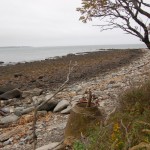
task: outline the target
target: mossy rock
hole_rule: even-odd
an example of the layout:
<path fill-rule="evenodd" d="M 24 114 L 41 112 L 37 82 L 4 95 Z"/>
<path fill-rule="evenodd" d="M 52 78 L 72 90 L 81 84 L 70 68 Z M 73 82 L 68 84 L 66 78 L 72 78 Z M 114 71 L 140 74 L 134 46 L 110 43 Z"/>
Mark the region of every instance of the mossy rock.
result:
<path fill-rule="evenodd" d="M 65 138 L 72 137 L 74 137 L 76 139 L 80 139 L 82 134 L 83 135 L 86 136 L 88 132 L 88 131 L 92 130 L 97 127 L 101 125 L 100 124 L 102 121 L 102 116 L 98 107 L 93 104 L 94 105 L 90 107 L 86 107 L 86 104 L 88 103 L 77 103 L 72 109 L 69 117 L 68 120 L 65 131 Z"/>

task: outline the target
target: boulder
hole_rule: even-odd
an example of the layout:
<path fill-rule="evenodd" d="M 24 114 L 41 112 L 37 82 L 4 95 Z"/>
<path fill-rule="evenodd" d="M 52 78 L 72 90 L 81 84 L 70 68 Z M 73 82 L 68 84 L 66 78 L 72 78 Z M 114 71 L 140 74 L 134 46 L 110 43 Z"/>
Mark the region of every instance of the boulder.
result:
<path fill-rule="evenodd" d="M 27 91 L 23 91 L 22 96 L 24 98 L 29 97 L 38 96 L 42 94 L 43 90 L 38 88 L 35 88 L 35 89 Z"/>
<path fill-rule="evenodd" d="M 18 98 L 22 96 L 22 92 L 18 89 L 15 89 L 10 91 L 3 93 L 5 94 L 0 95 L 0 99 L 2 100 L 6 100 L 16 98 Z"/>
<path fill-rule="evenodd" d="M 16 113 L 21 113 L 22 115 L 27 114 L 34 110 L 34 107 L 30 107 L 28 108 L 21 110 L 23 111 L 19 111 Z"/>
<path fill-rule="evenodd" d="M 14 114 L 18 116 L 21 116 L 24 109 L 24 107 L 17 107 L 15 108 L 14 109 Z"/>
<path fill-rule="evenodd" d="M 66 108 L 69 104 L 70 103 L 66 100 L 63 100 L 59 102 L 56 107 L 55 107 L 53 112 L 58 112 Z"/>
<path fill-rule="evenodd" d="M 53 111 L 53 110 L 59 102 L 60 101 L 55 101 L 57 100 L 53 101 L 55 100 L 51 101 L 47 103 L 40 108 L 39 107 L 39 111 L 45 110 L 48 111 Z"/>
<path fill-rule="evenodd" d="M 67 107 L 67 108 L 61 111 L 61 114 L 69 114 L 70 112 L 72 107 L 70 106 Z"/>
<path fill-rule="evenodd" d="M 19 119 L 19 117 L 13 114 L 9 114 L 11 115 L 4 117 L 0 119 L 0 124 L 6 124 L 10 123 L 15 122 Z"/>
<path fill-rule="evenodd" d="M 4 86 L 0 86 L 0 95 L 4 93 L 12 90 L 16 88 L 15 87 L 11 85 L 2 85 Z"/>
<path fill-rule="evenodd" d="M 60 142 L 56 142 L 54 143 L 50 143 L 47 145 L 45 145 L 36 149 L 37 150 L 48 150 L 56 148 L 59 144 L 60 146 Z"/>

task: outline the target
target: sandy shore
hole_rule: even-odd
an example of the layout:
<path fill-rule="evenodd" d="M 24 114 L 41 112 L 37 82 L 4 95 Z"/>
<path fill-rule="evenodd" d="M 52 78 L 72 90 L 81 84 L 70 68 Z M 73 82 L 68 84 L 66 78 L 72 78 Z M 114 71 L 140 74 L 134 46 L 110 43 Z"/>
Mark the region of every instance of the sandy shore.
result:
<path fill-rule="evenodd" d="M 77 62 L 78 64 L 74 70 L 72 74 L 70 79 L 70 83 L 75 83 L 73 82 L 87 80 L 92 77 L 94 77 L 98 75 L 112 70 L 122 66 L 125 65 L 129 64 L 130 62 L 138 57 L 142 56 L 142 51 L 140 50 L 134 49 L 132 50 L 120 50 L 100 51 L 87 53 L 83 55 L 83 54 L 76 55 L 72 54 L 54 59 L 48 59 L 40 61 L 21 63 L 14 65 L 0 66 L 0 85 L 7 84 L 11 84 L 18 88 L 23 90 L 27 89 L 31 89 L 37 87 L 45 89 L 49 88 L 50 89 L 56 88 L 58 86 L 65 81 L 68 70 L 69 62 L 72 61 L 72 63 Z"/>

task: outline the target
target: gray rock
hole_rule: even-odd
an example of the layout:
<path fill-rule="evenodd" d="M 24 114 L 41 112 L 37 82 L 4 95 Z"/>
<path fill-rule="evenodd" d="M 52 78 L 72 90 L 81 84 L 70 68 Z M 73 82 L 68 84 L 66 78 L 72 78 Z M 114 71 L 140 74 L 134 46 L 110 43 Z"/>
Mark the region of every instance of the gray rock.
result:
<path fill-rule="evenodd" d="M 0 122 L 1 124 L 5 124 L 15 122 L 19 119 L 19 117 L 13 114 L 9 114 L 11 115 L 1 118 Z"/>
<path fill-rule="evenodd" d="M 22 116 L 22 111 L 17 110 L 17 111 L 14 112 L 15 115 L 19 117 L 20 116 Z"/>
<path fill-rule="evenodd" d="M 9 84 L 7 84 L 3 86 L 0 86 L 0 94 L 3 94 L 4 93 L 12 90 L 16 88 L 15 87 Z"/>
<path fill-rule="evenodd" d="M 44 101 L 46 99 L 43 97 L 36 96 L 32 97 L 32 98 L 34 105 L 38 106 L 38 105 Z"/>
<path fill-rule="evenodd" d="M 56 143 L 50 143 L 47 145 L 45 145 L 41 147 L 36 149 L 37 150 L 49 150 L 54 148 L 61 143 L 57 142 L 54 142 Z"/>
<path fill-rule="evenodd" d="M 25 142 L 24 141 L 20 141 L 19 144 L 20 145 L 25 145 Z"/>
<path fill-rule="evenodd" d="M 34 110 L 34 107 L 31 107 L 27 108 L 23 110 L 22 110 L 21 114 L 24 115 L 22 114 L 26 114 Z"/>
<path fill-rule="evenodd" d="M 112 76 L 113 77 L 117 76 L 117 73 L 113 73 L 111 74 Z"/>
<path fill-rule="evenodd" d="M 20 111 L 24 110 L 24 107 L 17 107 L 16 106 L 15 111 Z"/>
<path fill-rule="evenodd" d="M 11 141 L 8 139 L 7 141 L 3 142 L 3 146 L 5 146 L 11 144 Z"/>
<path fill-rule="evenodd" d="M 69 114 L 72 107 L 70 106 L 67 107 L 67 108 L 61 111 L 61 114 Z"/>
<path fill-rule="evenodd" d="M 29 97 L 38 96 L 42 94 L 43 90 L 38 88 L 35 88 L 35 89 L 27 91 L 23 91 L 22 96 L 24 98 Z"/>
<path fill-rule="evenodd" d="M 82 90 L 83 89 L 82 86 L 78 85 L 73 85 L 75 86 L 71 87 L 71 90 L 74 91 L 78 92 Z"/>
<path fill-rule="evenodd" d="M 70 103 L 66 100 L 63 100 L 59 102 L 56 107 L 55 107 L 53 112 L 58 112 L 66 108 L 69 104 Z"/>
<path fill-rule="evenodd" d="M 3 93 L 5 94 L 0 95 L 0 99 L 3 100 L 7 100 L 15 98 L 18 98 L 22 96 L 22 92 L 18 89 L 15 89 L 10 91 Z"/>
<path fill-rule="evenodd" d="M 1 108 L 0 110 L 4 112 L 5 113 L 10 113 L 10 107 L 3 107 L 5 108 Z"/>
<path fill-rule="evenodd" d="M 44 110 L 48 111 L 52 111 L 56 106 L 56 105 L 60 102 L 56 100 L 54 101 L 54 100 L 47 103 L 38 109 L 40 110 L 38 111 Z"/>

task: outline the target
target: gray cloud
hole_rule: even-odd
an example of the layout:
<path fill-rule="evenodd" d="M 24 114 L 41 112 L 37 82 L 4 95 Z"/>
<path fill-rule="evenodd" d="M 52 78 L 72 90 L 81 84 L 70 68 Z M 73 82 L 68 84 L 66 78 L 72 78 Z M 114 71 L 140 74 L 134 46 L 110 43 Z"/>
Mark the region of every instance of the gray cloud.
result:
<path fill-rule="evenodd" d="M 98 24 L 98 21 L 91 22 L 86 24 L 84 24 L 78 20 L 80 15 L 75 9 L 80 6 L 80 0 L 22 0 L 1 0 L 0 3 L 0 46 L 22 45 L 37 46 L 50 46 L 73 45 L 87 45 L 115 44 L 138 43 L 140 43 L 139 39 L 133 36 L 124 34 L 121 30 L 115 30 L 100 32 L 100 28 L 91 26 L 94 24 Z"/>

